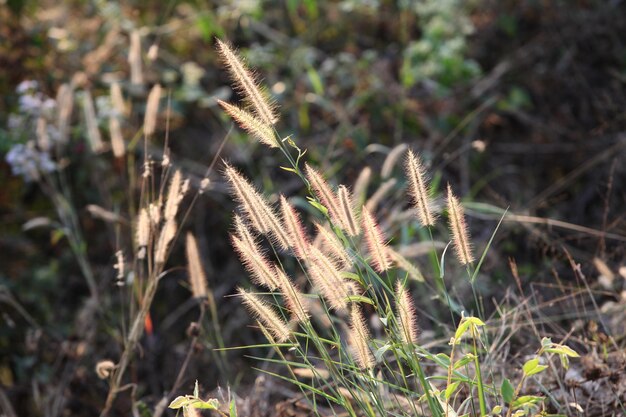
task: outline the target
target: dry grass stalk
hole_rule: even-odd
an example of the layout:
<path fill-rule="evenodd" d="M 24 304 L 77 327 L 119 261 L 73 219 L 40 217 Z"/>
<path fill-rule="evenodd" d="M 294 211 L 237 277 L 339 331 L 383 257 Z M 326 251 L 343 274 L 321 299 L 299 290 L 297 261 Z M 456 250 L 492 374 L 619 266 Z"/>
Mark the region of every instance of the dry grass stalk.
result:
<path fill-rule="evenodd" d="M 111 145 L 113 153 L 116 158 L 122 158 L 125 154 L 125 145 L 122 133 L 121 126 L 118 116 L 112 115 L 109 118 L 109 129 L 111 141 Z"/>
<path fill-rule="evenodd" d="M 218 100 L 219 105 L 238 123 L 240 127 L 256 138 L 262 143 L 272 148 L 277 148 L 279 145 L 273 130 L 271 126 L 263 122 L 263 121 L 252 114 L 238 107 L 220 100 Z"/>
<path fill-rule="evenodd" d="M 280 200 L 281 211 L 284 228 L 288 238 L 289 246 L 293 249 L 295 256 L 301 259 L 305 259 L 307 255 L 307 251 L 309 244 L 308 240 L 298 214 L 291 204 L 287 200 L 282 194 Z"/>
<path fill-rule="evenodd" d="M 281 249 L 286 250 L 289 248 L 288 238 L 283 229 L 272 208 L 262 195 L 256 191 L 255 187 L 251 184 L 231 166 L 226 164 L 225 174 L 235 196 L 242 210 L 250 221 L 253 227 L 258 231 L 263 234 L 269 235 L 272 239 Z"/>
<path fill-rule="evenodd" d="M 369 252 L 372 258 L 374 269 L 379 273 L 388 270 L 391 266 L 391 262 L 388 253 L 384 237 L 376 221 L 367 208 L 364 205 L 362 212 L 362 217 L 364 233 Z"/>
<path fill-rule="evenodd" d="M 306 300 L 286 274 L 279 267 L 275 267 L 275 273 L 280 284 L 279 288 L 283 296 L 287 308 L 297 322 L 307 322 L 309 319 Z"/>
<path fill-rule="evenodd" d="M 141 36 L 138 30 L 134 30 L 130 35 L 130 44 L 128 56 L 128 61 L 130 68 L 130 78 L 131 84 L 139 86 L 144 84 L 143 75 L 142 65 L 141 48 Z"/>
<path fill-rule="evenodd" d="M 407 344 L 413 344 L 417 343 L 418 333 L 418 328 L 416 320 L 415 309 L 410 293 L 405 288 L 400 281 L 397 281 L 395 294 L 396 302 L 397 317 L 396 318 L 402 341 Z"/>
<path fill-rule="evenodd" d="M 350 268 L 352 261 L 349 256 L 344 247 L 337 236 L 319 223 L 314 223 L 317 230 L 316 242 L 319 243 L 320 249 L 327 255 L 331 257 L 333 261 L 338 262 L 341 268 L 346 269 Z"/>
<path fill-rule="evenodd" d="M 289 339 L 291 333 L 287 325 L 277 314 L 271 306 L 256 295 L 245 291 L 239 287 L 238 293 L 243 299 L 243 303 L 247 306 L 250 312 L 265 325 L 265 326 L 279 343 L 284 342 Z"/>
<path fill-rule="evenodd" d="M 271 264 L 269 262 L 265 257 L 256 244 L 250 245 L 245 241 L 235 236 L 231 236 L 232 244 L 239 255 L 242 263 L 248 272 L 252 275 L 252 279 L 255 284 L 269 288 L 270 290 L 274 290 L 280 287 L 280 283 Z"/>
<path fill-rule="evenodd" d="M 167 196 L 165 202 L 164 217 L 166 221 L 173 220 L 177 214 L 179 206 L 184 196 L 182 187 L 183 183 L 182 173 L 178 170 L 173 174 L 170 182 Z"/>
<path fill-rule="evenodd" d="M 159 235 L 155 250 L 155 263 L 158 265 L 164 265 L 169 247 L 169 246 L 176 234 L 177 228 L 176 223 L 174 219 L 168 219 L 165 223 Z"/>
<path fill-rule="evenodd" d="M 346 228 L 346 231 L 349 236 L 356 236 L 360 233 L 360 229 L 358 224 L 353 202 L 351 194 L 347 187 L 341 184 L 338 189 L 338 195 L 341 212 L 340 213 L 342 224 L 344 224 Z"/>
<path fill-rule="evenodd" d="M 382 200 L 389 192 L 393 190 L 393 189 L 397 183 L 397 179 L 391 178 L 382 184 L 371 197 L 367 200 L 366 205 L 367 209 L 371 211 L 375 211 L 379 204 Z"/>
<path fill-rule="evenodd" d="M 278 120 L 274 112 L 273 106 L 261 90 L 252 73 L 246 66 L 243 61 L 233 50 L 230 46 L 221 40 L 217 40 L 218 50 L 224 61 L 229 69 L 233 79 L 249 102 L 255 113 L 264 123 L 271 126 L 275 124 Z"/>
<path fill-rule="evenodd" d="M 93 100 L 91 94 L 88 90 L 85 90 L 83 96 L 82 104 L 86 130 L 86 135 L 92 152 L 99 153 L 103 151 L 104 147 L 98 125 Z"/>
<path fill-rule="evenodd" d="M 375 360 L 369 348 L 368 344 L 370 336 L 360 309 L 357 307 L 353 307 L 351 314 L 351 326 L 349 336 L 349 344 L 351 348 L 352 354 L 358 366 L 362 369 L 372 369 L 375 364 Z"/>
<path fill-rule="evenodd" d="M 390 176 L 397 162 L 401 157 L 403 153 L 407 150 L 408 146 L 404 143 L 398 145 L 392 149 L 389 153 L 382 166 L 381 171 L 381 178 L 385 179 Z"/>
<path fill-rule="evenodd" d="M 339 200 L 330 186 L 319 172 L 306 164 L 305 171 L 307 177 L 315 194 L 322 204 L 328 209 L 329 215 L 335 224 L 343 229 L 347 227 L 342 223 L 340 213 L 340 205 Z"/>
<path fill-rule="evenodd" d="M 356 180 L 354 184 L 353 191 L 353 196 L 356 203 L 360 206 L 365 200 L 367 193 L 367 189 L 369 185 L 371 178 L 372 171 L 370 167 L 365 167 L 360 173 Z"/>
<path fill-rule="evenodd" d="M 67 142 L 69 131 L 69 126 L 73 109 L 74 99 L 74 93 L 73 88 L 68 84 L 62 84 L 58 90 L 56 98 L 58 108 L 57 119 L 57 127 L 59 134 L 59 142 L 63 144 Z"/>
<path fill-rule="evenodd" d="M 474 260 L 472 253 L 471 245 L 463 208 L 453 193 L 450 185 L 448 183 L 448 195 L 447 202 L 449 221 L 449 226 L 452 233 L 452 240 L 458 260 L 463 265 L 471 264 Z"/>
<path fill-rule="evenodd" d="M 387 247 L 386 249 L 389 256 L 397 267 L 403 270 L 408 274 L 410 278 L 420 282 L 424 282 L 425 280 L 423 275 L 419 269 L 415 265 L 402 255 L 391 248 Z"/>
<path fill-rule="evenodd" d="M 42 117 L 38 117 L 36 125 L 36 133 L 37 145 L 40 149 L 45 151 L 49 151 L 51 145 L 50 138 L 48 134 L 46 118 Z"/>
<path fill-rule="evenodd" d="M 432 200 L 430 197 L 428 184 L 426 178 L 426 172 L 418 156 L 409 150 L 406 160 L 405 167 L 407 177 L 409 181 L 409 193 L 412 199 L 414 205 L 417 210 L 418 218 L 423 226 L 434 226 L 436 219 L 432 209 Z"/>
<path fill-rule="evenodd" d="M 113 108 L 119 117 L 127 117 L 129 114 L 129 107 L 127 106 L 123 96 L 121 87 L 118 82 L 112 82 L 110 88 L 110 97 Z"/>
<path fill-rule="evenodd" d="M 315 247 L 311 246 L 310 251 L 307 268 L 312 280 L 314 284 L 320 291 L 326 300 L 333 309 L 344 312 L 346 311 L 349 303 L 349 297 L 355 293 L 355 287 L 353 283 L 346 280 L 342 277 L 341 272 L 336 264 Z"/>
<path fill-rule="evenodd" d="M 162 89 L 160 85 L 156 84 L 151 90 L 148 96 L 146 104 L 146 109 L 144 119 L 144 124 L 143 128 L 145 136 L 150 136 L 154 134 L 156 130 L 159 108 L 159 104 L 161 96 Z"/>
<path fill-rule="evenodd" d="M 189 281 L 191 285 L 193 297 L 196 298 L 205 298 L 207 295 L 207 281 L 205 272 L 202 264 L 196 239 L 191 233 L 187 233 L 186 238 L 186 254 L 188 266 Z"/>

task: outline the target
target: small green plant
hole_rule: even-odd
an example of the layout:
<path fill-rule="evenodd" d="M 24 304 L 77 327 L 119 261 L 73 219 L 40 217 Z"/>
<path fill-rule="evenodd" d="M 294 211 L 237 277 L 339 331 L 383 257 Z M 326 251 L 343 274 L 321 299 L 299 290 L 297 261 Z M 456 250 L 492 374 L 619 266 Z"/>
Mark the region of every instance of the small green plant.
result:
<path fill-rule="evenodd" d="M 510 391 L 508 379 L 498 390 L 492 369 L 482 363 L 488 343 L 487 324 L 481 318 L 462 315 L 456 331 L 450 342 L 450 355 L 432 353 L 420 346 L 417 321 L 408 278 L 417 268 L 392 248 L 376 217 L 375 206 L 356 206 L 353 194 L 347 186 L 332 187 L 320 172 L 304 161 L 304 153 L 291 138 L 282 139 L 273 126 L 277 120 L 275 109 L 237 54 L 225 43 L 218 41 L 219 49 L 239 89 L 247 100 L 248 109 L 220 102 L 225 111 L 247 131 L 263 143 L 282 152 L 288 163 L 283 169 L 299 177 L 307 193 L 307 202 L 317 211 L 316 238 L 311 238 L 298 212 L 284 195 L 280 197 L 280 215 L 258 190 L 235 168 L 226 164 L 225 175 L 242 214 L 236 216 L 232 244 L 255 284 L 267 290 L 258 294 L 239 289 L 239 296 L 255 318 L 276 356 L 257 359 L 285 365 L 287 375 L 263 371 L 296 385 L 313 405 L 319 404 L 352 416 L 423 415 L 446 416 L 499 414 L 506 406 L 508 415 L 527 415 L 542 399 L 519 395 L 526 379 L 546 368 L 536 359 L 527 363 L 517 389 Z M 437 216 L 427 175 L 419 156 L 409 151 L 405 163 L 409 193 L 418 219 L 433 240 Z M 473 284 L 485 254 L 476 262 L 462 206 L 449 185 L 447 191 L 447 214 L 452 244 L 458 261 L 466 270 L 468 281 Z M 577 356 L 569 347 L 545 341 L 538 354 L 557 353 L 563 358 Z M 441 254 L 434 250 L 444 293 L 445 249 Z M 380 328 L 376 336 L 372 336 L 370 321 L 375 321 Z M 482 315 L 482 309 L 476 297 L 474 308 Z"/>

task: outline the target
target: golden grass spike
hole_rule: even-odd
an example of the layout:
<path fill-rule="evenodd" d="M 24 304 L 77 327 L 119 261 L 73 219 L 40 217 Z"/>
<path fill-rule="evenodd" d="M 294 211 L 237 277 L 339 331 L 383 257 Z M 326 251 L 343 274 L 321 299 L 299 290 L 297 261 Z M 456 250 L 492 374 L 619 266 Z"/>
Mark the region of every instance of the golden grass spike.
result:
<path fill-rule="evenodd" d="M 63 84 L 58 88 L 56 99 L 58 108 L 57 119 L 57 127 L 59 134 L 59 143 L 65 144 L 68 140 L 69 130 L 74 104 L 74 88 L 69 84 Z"/>
<path fill-rule="evenodd" d="M 239 287 L 238 293 L 243 299 L 243 303 L 247 306 L 250 312 L 258 319 L 259 319 L 275 338 L 277 342 L 282 343 L 289 339 L 291 333 L 287 325 L 278 315 L 270 305 L 255 294 L 247 292 L 240 288 Z"/>
<path fill-rule="evenodd" d="M 234 216 L 235 230 L 238 237 L 248 246 L 252 247 L 256 246 L 256 238 L 250 229 L 246 224 L 241 216 L 237 215 Z"/>
<path fill-rule="evenodd" d="M 109 118 L 109 128 L 111 143 L 113 154 L 115 158 L 121 158 L 125 155 L 125 151 L 126 151 L 120 123 L 118 116 L 112 115 Z"/>
<path fill-rule="evenodd" d="M 397 318 L 396 318 L 402 341 L 407 344 L 413 344 L 417 343 L 418 337 L 418 329 L 415 312 L 414 304 L 410 294 L 402 284 L 400 281 L 397 281 L 395 294 L 396 302 Z"/>
<path fill-rule="evenodd" d="M 193 297 L 196 298 L 203 298 L 207 296 L 207 281 L 205 272 L 202 263 L 196 239 L 191 233 L 187 233 L 186 238 L 186 252 L 188 268 L 189 280 L 191 285 Z"/>
<path fill-rule="evenodd" d="M 273 242 L 277 244 L 281 249 L 286 250 L 289 248 L 288 238 L 281 225 L 272 208 L 263 196 L 234 168 L 230 164 L 225 164 L 225 174 L 235 196 L 242 210 L 250 221 L 253 227 L 258 231 L 263 234 L 269 235 Z"/>
<path fill-rule="evenodd" d="M 346 226 L 342 223 L 340 213 L 340 205 L 337 197 L 331 187 L 318 171 L 306 164 L 305 167 L 305 173 L 317 197 L 324 206 L 328 209 L 331 220 L 338 226 L 345 230 Z"/>
<path fill-rule="evenodd" d="M 157 121 L 162 88 L 159 84 L 154 85 L 149 94 L 147 99 L 143 130 L 145 136 L 150 136 L 154 134 L 156 130 Z"/>
<path fill-rule="evenodd" d="M 274 125 L 278 120 L 275 114 L 273 105 L 259 87 L 252 73 L 246 66 L 243 61 L 233 50 L 228 44 L 218 39 L 217 42 L 219 52 L 230 71 L 232 77 L 246 97 L 253 109 L 255 114 L 267 125 Z"/>
<path fill-rule="evenodd" d="M 159 265 L 164 265 L 166 258 L 168 249 L 171 242 L 176 235 L 177 227 L 176 223 L 174 219 L 168 219 L 165 223 L 159 235 L 155 250 L 155 263 Z"/>
<path fill-rule="evenodd" d="M 273 130 L 271 126 L 265 123 L 254 115 L 238 107 L 220 100 L 218 100 L 218 103 L 239 125 L 242 128 L 257 139 L 262 143 L 272 148 L 277 148 L 279 145 Z"/>
<path fill-rule="evenodd" d="M 279 289 L 285 301 L 287 308 L 295 320 L 301 322 L 307 322 L 309 318 L 308 310 L 306 300 L 286 274 L 284 273 L 282 269 L 276 266 L 275 271 L 276 276 L 280 285 Z"/>
<path fill-rule="evenodd" d="M 132 30 L 130 37 L 130 43 L 128 56 L 128 60 L 131 72 L 130 77 L 131 84 L 139 86 L 143 85 L 142 57 L 141 56 L 141 36 L 138 30 Z"/>
<path fill-rule="evenodd" d="M 429 189 L 426 177 L 426 171 L 418 156 L 409 149 L 405 164 L 405 169 L 407 177 L 409 181 L 409 192 L 413 203 L 417 211 L 418 218 L 423 226 L 433 226 L 437 220 L 432 209 L 433 204 L 429 193 Z"/>
<path fill-rule="evenodd" d="M 314 285 L 318 288 L 332 309 L 339 311 L 346 312 L 348 305 L 348 297 L 355 294 L 355 287 L 353 283 L 346 280 L 342 277 L 339 269 L 335 263 L 316 248 L 311 245 L 307 268 Z"/>
<path fill-rule="evenodd" d="M 341 221 L 345 225 L 347 234 L 350 236 L 357 236 L 360 232 L 360 228 L 357 219 L 351 194 L 347 187 L 343 185 L 340 185 L 338 191 L 338 196 L 339 200 Z"/>
<path fill-rule="evenodd" d="M 275 272 L 272 266 L 261 251 L 256 244 L 251 246 L 245 241 L 233 235 L 232 234 L 231 239 L 234 248 L 238 254 L 243 265 L 252 277 L 252 281 L 259 286 L 263 286 L 272 290 L 279 288 L 280 284 L 275 274 Z"/>
<path fill-rule="evenodd" d="M 463 208 L 453 193 L 450 185 L 448 183 L 448 195 L 447 202 L 449 221 L 449 225 L 452 235 L 452 240 L 458 260 L 462 265 L 471 264 L 474 260 L 472 253 L 470 239 Z"/>
<path fill-rule="evenodd" d="M 391 192 L 397 183 L 397 179 L 391 178 L 383 183 L 375 192 L 366 202 L 366 206 L 369 211 L 375 211 L 379 204 L 387 194 Z"/>
<path fill-rule="evenodd" d="M 304 259 L 307 257 L 307 251 L 309 244 L 308 238 L 305 233 L 298 214 L 292 206 L 283 195 L 280 196 L 280 202 L 283 225 L 288 238 L 289 245 L 293 250 L 297 258 Z"/>
<path fill-rule="evenodd" d="M 86 135 L 91 151 L 95 153 L 99 153 L 103 151 L 104 147 L 98 125 L 92 95 L 88 90 L 85 90 L 83 96 L 82 104 L 86 130 Z"/>
<path fill-rule="evenodd" d="M 356 363 L 362 369 L 372 369 L 375 364 L 375 360 L 368 346 L 370 336 L 362 314 L 359 308 L 355 306 L 352 310 L 351 315 L 351 326 L 349 336 L 349 344 Z"/>
<path fill-rule="evenodd" d="M 388 255 L 393 261 L 397 267 L 403 270 L 408 274 L 410 278 L 420 282 L 424 282 L 425 280 L 423 275 L 419 269 L 415 265 L 402 255 L 396 251 L 389 247 L 386 248 Z"/>
<path fill-rule="evenodd" d="M 184 196 L 182 192 L 182 174 L 178 169 L 173 175 L 170 181 L 167 196 L 165 202 L 164 217 L 166 221 L 174 219 L 176 215 L 181 201 Z"/>
<path fill-rule="evenodd" d="M 319 242 L 320 249 L 326 254 L 331 257 L 332 260 L 338 263 L 342 269 L 347 269 L 351 267 L 353 263 L 344 247 L 335 234 L 330 231 L 325 227 L 318 223 L 314 223 L 317 230 L 316 242 Z"/>
<path fill-rule="evenodd" d="M 149 245 L 151 227 L 150 224 L 150 219 L 148 211 L 146 208 L 142 208 L 139 214 L 137 222 L 136 231 L 136 244 L 139 249 L 138 254 L 138 259 L 143 259 L 145 256 L 146 247 Z"/>
<path fill-rule="evenodd" d="M 387 246 L 384 240 L 384 237 L 376 221 L 367 208 L 364 206 L 362 210 L 362 217 L 364 233 L 370 255 L 371 255 L 374 269 L 380 273 L 385 271 L 391 267 L 391 262 L 386 248 Z"/>
<path fill-rule="evenodd" d="M 381 178 L 385 179 L 390 176 L 397 162 L 401 157 L 403 153 L 407 150 L 408 146 L 406 144 L 402 143 L 393 148 L 389 153 L 384 162 L 381 168 Z"/>
<path fill-rule="evenodd" d="M 369 185 L 371 178 L 372 170 L 369 166 L 362 169 L 354 184 L 353 189 L 353 195 L 356 202 L 360 207 L 365 200 L 367 193 L 367 189 Z"/>

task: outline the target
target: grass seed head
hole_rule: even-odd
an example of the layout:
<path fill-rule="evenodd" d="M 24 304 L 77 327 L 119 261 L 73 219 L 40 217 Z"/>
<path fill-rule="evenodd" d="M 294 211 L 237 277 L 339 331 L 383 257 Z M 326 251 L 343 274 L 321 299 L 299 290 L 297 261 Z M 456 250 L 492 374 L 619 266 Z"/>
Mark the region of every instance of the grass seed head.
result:
<path fill-rule="evenodd" d="M 218 51 L 228 68 L 232 78 L 235 82 L 251 107 L 256 116 L 267 125 L 272 126 L 279 120 L 275 114 L 274 104 L 267 98 L 267 94 L 261 89 L 253 73 L 247 67 L 240 56 L 226 43 L 220 40 L 217 40 Z"/>
<path fill-rule="evenodd" d="M 448 183 L 448 194 L 447 203 L 450 229 L 452 234 L 452 240 L 458 260 L 463 265 L 471 264 L 474 260 L 471 248 L 470 238 L 465 219 L 463 208 L 453 193 L 450 185 Z"/>
<path fill-rule="evenodd" d="M 409 149 L 405 164 L 405 169 L 409 184 L 409 193 L 417 212 L 418 218 L 423 226 L 432 226 L 436 223 L 436 218 L 432 211 L 433 203 L 430 197 L 425 168 L 421 162 L 419 157 Z"/>
<path fill-rule="evenodd" d="M 362 314 L 360 308 L 355 306 L 352 310 L 351 315 L 351 326 L 349 336 L 349 343 L 353 357 L 358 366 L 362 369 L 372 369 L 375 364 L 375 360 L 368 346 L 370 336 Z"/>
<path fill-rule="evenodd" d="M 418 329 L 413 301 L 410 294 L 399 280 L 396 285 L 396 289 L 395 293 L 397 314 L 397 318 L 396 318 L 402 341 L 407 344 L 413 344 L 417 343 L 418 333 Z"/>
<path fill-rule="evenodd" d="M 278 148 L 279 144 L 271 126 L 267 124 L 262 120 L 258 118 L 254 115 L 238 107 L 220 100 L 218 100 L 218 103 L 239 125 L 242 128 L 257 139 L 262 143 L 272 148 Z"/>
<path fill-rule="evenodd" d="M 367 208 L 364 206 L 362 210 L 362 217 L 364 233 L 370 255 L 372 259 L 374 269 L 380 273 L 388 270 L 391 266 L 391 261 L 387 250 L 386 249 L 387 246 L 385 242 L 384 237 L 376 221 Z"/>
<path fill-rule="evenodd" d="M 291 333 L 287 325 L 278 315 L 270 305 L 255 294 L 249 293 L 239 287 L 238 293 L 242 298 L 244 303 L 249 310 L 270 332 L 277 342 L 281 343 L 289 339 Z"/>
<path fill-rule="evenodd" d="M 191 285 L 193 297 L 196 298 L 203 298 L 207 296 L 207 281 L 205 272 L 202 263 L 196 239 L 191 233 L 187 233 L 186 238 L 186 252 L 188 268 L 189 280 Z"/>

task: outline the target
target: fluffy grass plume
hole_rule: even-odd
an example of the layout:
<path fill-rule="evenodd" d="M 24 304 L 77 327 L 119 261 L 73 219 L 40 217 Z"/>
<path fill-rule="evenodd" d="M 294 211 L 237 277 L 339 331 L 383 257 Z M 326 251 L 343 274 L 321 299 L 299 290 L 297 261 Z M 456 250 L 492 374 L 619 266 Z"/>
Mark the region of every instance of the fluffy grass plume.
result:
<path fill-rule="evenodd" d="M 278 120 L 275 114 L 273 104 L 269 101 L 264 93 L 259 86 L 252 72 L 246 66 L 243 61 L 233 50 L 228 44 L 220 40 L 217 40 L 218 50 L 221 56 L 226 64 L 233 79 L 249 103 L 257 117 L 267 125 L 274 125 Z"/>
<path fill-rule="evenodd" d="M 296 256 L 301 259 L 305 259 L 307 255 L 307 251 L 309 244 L 308 240 L 298 214 L 294 208 L 282 194 L 280 200 L 280 204 L 283 224 L 288 240 L 289 245 L 293 250 Z"/>
<path fill-rule="evenodd" d="M 207 284 L 206 275 L 203 268 L 196 239 L 191 233 L 187 233 L 186 238 L 186 255 L 187 259 L 189 280 L 191 285 L 193 297 L 196 298 L 203 298 L 207 296 Z"/>
<path fill-rule="evenodd" d="M 335 224 L 343 229 L 347 229 L 341 220 L 340 209 L 340 204 L 338 199 L 331 187 L 324 178 L 318 171 L 306 164 L 305 168 L 305 172 L 308 179 L 315 194 L 322 204 L 327 208 L 331 219 Z"/>
<path fill-rule="evenodd" d="M 349 343 L 354 360 L 361 369 L 372 369 L 375 363 L 375 360 L 369 348 L 368 344 L 370 336 L 362 314 L 358 307 L 354 307 L 351 312 L 351 325 L 349 335 Z"/>
<path fill-rule="evenodd" d="M 309 319 L 306 300 L 286 274 L 279 267 L 275 267 L 275 274 L 278 280 L 281 293 L 285 301 L 287 308 L 295 320 L 299 322 L 307 322 Z"/>
<path fill-rule="evenodd" d="M 413 344 L 417 343 L 418 329 L 413 301 L 409 293 L 401 282 L 397 280 L 395 294 L 396 302 L 397 318 L 396 318 L 401 339 L 405 344 Z"/>
<path fill-rule="evenodd" d="M 238 107 L 220 100 L 217 100 L 219 104 L 239 125 L 242 128 L 262 143 L 272 148 L 277 148 L 279 145 L 273 130 L 272 127 L 254 115 Z"/>
<path fill-rule="evenodd" d="M 166 221 L 174 219 L 177 213 L 179 205 L 182 200 L 184 196 L 183 189 L 183 180 L 181 172 L 177 170 L 171 178 L 168 190 L 167 197 L 165 201 L 164 217 Z"/>
<path fill-rule="evenodd" d="M 236 236 L 231 236 L 232 243 L 234 248 L 239 255 L 241 261 L 244 266 L 252 276 L 252 279 L 255 284 L 269 288 L 270 290 L 274 290 L 280 287 L 280 283 L 276 276 L 272 266 L 259 249 L 257 245 L 250 245 L 249 242 L 241 239 Z"/>
<path fill-rule="evenodd" d="M 316 243 L 322 251 L 325 254 L 331 257 L 334 261 L 338 262 L 342 269 L 347 269 L 353 264 L 345 248 L 335 234 L 319 223 L 315 223 L 316 231 L 317 229 Z"/>
<path fill-rule="evenodd" d="M 463 208 L 453 193 L 450 184 L 447 189 L 448 193 L 447 202 L 449 221 L 449 225 L 452 235 L 452 240 L 458 260 L 461 264 L 466 265 L 472 263 L 474 259 L 472 253 L 469 235 L 465 219 Z"/>
<path fill-rule="evenodd" d="M 225 166 L 225 175 L 242 210 L 250 221 L 253 227 L 258 231 L 263 234 L 269 235 L 273 241 L 283 250 L 287 250 L 289 247 L 288 239 L 273 209 L 262 195 L 258 193 L 254 186 L 247 181 L 237 170 L 227 163 Z"/>
<path fill-rule="evenodd" d="M 338 198 L 340 206 L 340 215 L 342 223 L 345 227 L 346 232 L 350 236 L 357 236 L 360 232 L 359 224 L 358 224 L 351 193 L 346 186 L 340 184 L 338 191 Z"/>
<path fill-rule="evenodd" d="M 362 210 L 362 217 L 364 233 L 370 255 L 372 259 L 374 269 L 380 273 L 386 271 L 391 267 L 391 263 L 386 246 L 383 235 L 376 221 L 367 208 L 364 206 Z"/>
<path fill-rule="evenodd" d="M 160 232 L 157 242 L 155 250 L 155 263 L 162 266 L 165 262 L 169 246 L 176 234 L 177 230 L 177 225 L 175 219 L 168 219 L 165 223 Z"/>
<path fill-rule="evenodd" d="M 405 169 L 409 184 L 409 193 L 413 203 L 417 211 L 418 218 L 423 226 L 433 226 L 437 220 L 432 209 L 432 201 L 429 195 L 429 189 L 426 177 L 426 172 L 418 156 L 409 149 L 405 163 Z"/>
<path fill-rule="evenodd" d="M 287 325 L 278 315 L 271 306 L 256 295 L 248 292 L 240 288 L 237 293 L 242 297 L 244 303 L 249 310 L 266 328 L 279 343 L 284 342 L 289 339 L 291 333 Z"/>
<path fill-rule="evenodd" d="M 316 248 L 312 246 L 310 248 L 310 255 L 308 259 L 308 270 L 314 284 L 320 291 L 324 298 L 334 310 L 346 312 L 349 302 L 348 297 L 355 293 L 355 288 L 353 283 L 346 280 L 342 277 L 341 272 L 337 265 L 329 258 Z"/>
<path fill-rule="evenodd" d="M 150 136 L 154 134 L 156 130 L 158 112 L 162 89 L 160 85 L 156 84 L 151 90 L 148 96 L 144 120 L 144 124 L 143 128 L 145 136 Z"/>

